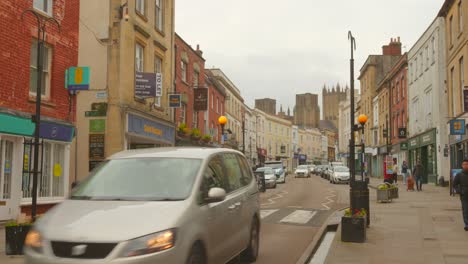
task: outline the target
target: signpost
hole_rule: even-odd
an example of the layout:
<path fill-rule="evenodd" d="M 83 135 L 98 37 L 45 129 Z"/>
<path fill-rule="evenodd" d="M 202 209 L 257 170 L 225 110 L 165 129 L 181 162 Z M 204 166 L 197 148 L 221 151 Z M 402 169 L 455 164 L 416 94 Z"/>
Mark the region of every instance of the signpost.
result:
<path fill-rule="evenodd" d="M 87 90 L 89 90 L 90 84 L 90 68 L 88 67 L 70 67 L 70 68 L 66 70 L 65 87 L 67 89 L 70 91 Z"/>
<path fill-rule="evenodd" d="M 155 97 L 156 95 L 156 75 L 157 74 L 153 73 L 135 72 L 135 96 L 138 97 Z"/>

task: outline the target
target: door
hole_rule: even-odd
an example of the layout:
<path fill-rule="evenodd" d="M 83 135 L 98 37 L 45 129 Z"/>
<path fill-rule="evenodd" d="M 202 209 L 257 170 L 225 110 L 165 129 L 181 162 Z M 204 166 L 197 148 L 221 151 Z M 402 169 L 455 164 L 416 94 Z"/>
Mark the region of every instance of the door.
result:
<path fill-rule="evenodd" d="M 207 227 L 206 231 L 208 240 L 207 243 L 210 250 L 208 252 L 211 263 L 223 263 L 228 258 L 227 254 L 230 242 L 230 228 L 229 224 L 232 220 L 230 214 L 228 214 L 228 207 L 232 205 L 228 198 L 221 202 L 209 204 L 204 204 L 203 199 L 208 197 L 208 193 L 210 189 L 216 187 L 226 189 L 228 184 L 225 182 L 223 160 L 221 156 L 217 155 L 212 158 L 205 169 L 203 176 L 203 180 L 200 189 L 202 199 L 199 203 L 203 204 L 202 209 L 207 220 Z"/>
<path fill-rule="evenodd" d="M 422 164 L 424 168 L 424 173 L 423 177 L 422 182 L 426 184 L 428 183 L 428 176 L 431 171 L 429 167 L 429 161 L 428 148 L 427 146 L 421 148 L 421 152 L 420 156 Z"/>
<path fill-rule="evenodd" d="M 8 220 L 13 218 L 14 209 L 12 203 L 12 179 L 14 159 L 14 142 L 7 140 L 0 140 L 0 220 Z"/>

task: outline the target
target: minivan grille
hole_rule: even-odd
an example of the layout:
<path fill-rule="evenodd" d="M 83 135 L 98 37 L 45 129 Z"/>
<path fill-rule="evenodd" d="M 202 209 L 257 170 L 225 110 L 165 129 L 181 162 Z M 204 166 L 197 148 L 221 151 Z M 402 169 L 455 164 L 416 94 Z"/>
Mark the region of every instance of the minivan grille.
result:
<path fill-rule="evenodd" d="M 117 244 L 115 243 L 82 243 L 68 242 L 52 241 L 51 243 L 54 255 L 58 257 L 65 258 L 88 259 L 103 259 L 107 257 Z"/>

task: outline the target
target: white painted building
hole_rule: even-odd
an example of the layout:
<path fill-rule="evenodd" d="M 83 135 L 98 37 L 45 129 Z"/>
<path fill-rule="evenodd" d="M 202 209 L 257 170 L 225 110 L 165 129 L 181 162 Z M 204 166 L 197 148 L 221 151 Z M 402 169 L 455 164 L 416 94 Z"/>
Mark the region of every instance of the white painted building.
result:
<path fill-rule="evenodd" d="M 410 166 L 414 165 L 417 159 L 421 160 L 426 169 L 427 174 L 424 178 L 424 182 L 436 183 L 438 176 L 443 176 L 447 179 L 449 175 L 449 159 L 443 155 L 443 150 L 448 141 L 446 126 L 448 119 L 446 85 L 445 87 L 446 75 L 445 36 L 445 22 L 443 18 L 436 18 L 433 22 L 411 49 L 408 55 L 408 107 L 409 117 L 408 124 L 409 134 L 408 138 L 409 158 Z"/>
<path fill-rule="evenodd" d="M 351 113 L 350 90 L 349 88 L 347 91 L 347 96 L 346 100 L 340 102 L 339 107 L 339 124 L 338 131 L 339 135 L 338 140 L 339 140 L 338 149 L 339 151 L 335 153 L 339 153 L 337 160 L 340 160 L 346 164 L 347 164 L 349 155 L 349 143 L 351 136 L 351 130 L 350 117 Z M 358 90 L 356 90 L 354 95 L 355 99 L 355 106 L 359 99 L 359 95 Z"/>
<path fill-rule="evenodd" d="M 327 164 L 328 160 L 328 138 L 327 136 L 322 134 L 321 137 L 321 154 L 322 164 Z"/>

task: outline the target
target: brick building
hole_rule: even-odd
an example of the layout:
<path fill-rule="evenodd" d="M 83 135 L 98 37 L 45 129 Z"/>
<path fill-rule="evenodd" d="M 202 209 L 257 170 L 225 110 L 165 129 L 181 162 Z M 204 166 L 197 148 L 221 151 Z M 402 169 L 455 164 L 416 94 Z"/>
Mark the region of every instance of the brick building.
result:
<path fill-rule="evenodd" d="M 200 129 L 201 133 L 205 134 L 204 117 L 204 112 L 194 112 L 194 89 L 199 88 L 206 88 L 204 70 L 205 60 L 202 56 L 202 52 L 197 44 L 197 50 L 195 50 L 176 33 L 175 36 L 175 54 L 176 58 L 175 71 L 175 79 L 176 93 L 182 94 L 182 107 L 176 109 L 176 124 L 179 125 L 185 123 L 189 129 L 196 128 Z"/>
<path fill-rule="evenodd" d="M 208 111 L 204 115 L 204 121 L 206 134 L 210 134 L 215 142 L 221 143 L 221 130 L 218 123 L 218 119 L 221 115 L 225 115 L 225 104 L 226 90 L 209 70 L 205 70 L 205 80 L 208 87 Z"/>
<path fill-rule="evenodd" d="M 40 151 L 43 155 L 41 159 L 42 174 L 39 178 L 38 187 L 38 214 L 42 213 L 56 203 L 62 200 L 68 195 L 71 163 L 71 142 L 74 137 L 75 99 L 70 97 L 68 92 L 64 87 L 65 82 L 64 78 L 66 69 L 77 65 L 78 49 L 79 0 L 56 1 L 44 0 L 29 1 L 4 0 L 0 2 L 0 14 L 2 18 L 0 22 L 0 90 L 0 187 L 0 220 L 15 219 L 21 212 L 29 214 L 31 209 L 33 153 L 32 146 L 24 143 L 31 141 L 36 127 L 31 118 L 35 111 L 37 81 L 37 20 L 31 13 L 25 13 L 23 21 L 21 19 L 22 12 L 29 8 L 41 14 L 42 17 L 54 17 L 60 25 L 60 33 L 54 25 L 47 25 L 46 44 L 44 50 L 44 68 L 42 73 L 43 81 L 40 136 L 44 140 Z"/>

